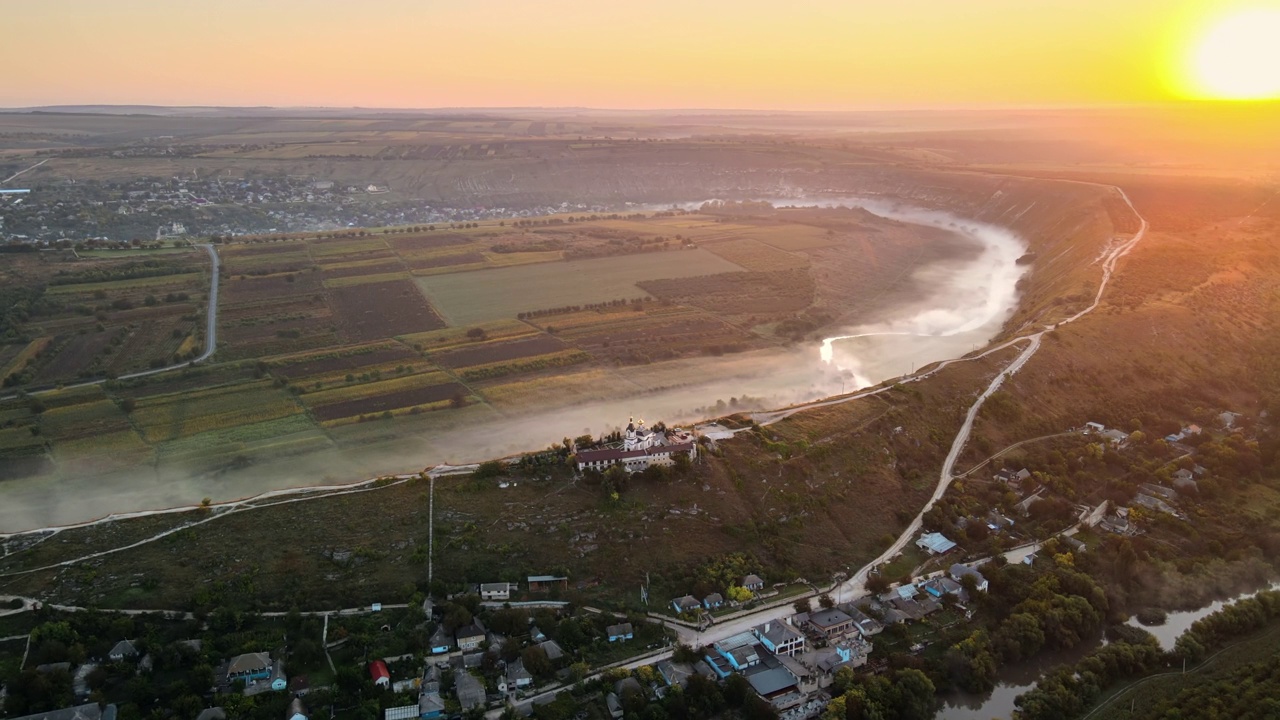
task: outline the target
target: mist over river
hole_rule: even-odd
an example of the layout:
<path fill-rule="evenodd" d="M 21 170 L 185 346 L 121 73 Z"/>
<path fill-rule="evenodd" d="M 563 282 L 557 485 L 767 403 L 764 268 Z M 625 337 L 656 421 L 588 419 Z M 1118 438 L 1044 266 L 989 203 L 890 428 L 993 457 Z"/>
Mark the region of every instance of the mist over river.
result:
<path fill-rule="evenodd" d="M 145 467 L 77 481 L 57 482 L 39 478 L 6 481 L 0 488 L 0 533 L 85 522 L 112 514 L 197 505 L 204 497 L 221 502 L 288 488 L 348 484 L 379 475 L 414 472 L 439 463 L 462 464 L 540 449 L 567 437 L 616 429 L 631 416 L 686 424 L 727 411 L 715 409 L 717 402 L 748 396 L 771 408 L 832 396 L 912 372 L 925 364 L 960 356 L 986 344 L 1010 317 L 1018 301 L 1016 285 L 1025 268 L 1015 262 L 1025 251 L 1025 242 L 1008 230 L 942 213 L 860 198 L 798 199 L 768 199 L 778 205 L 861 207 L 885 218 L 947 230 L 969 247 L 963 256 L 917 266 L 910 279 L 918 297 L 839 332 L 820 343 L 748 352 L 719 358 L 688 359 L 633 369 L 638 380 L 619 379 L 615 394 L 626 399 L 594 401 L 532 414 L 489 415 L 480 422 L 443 426 L 413 437 L 391 437 L 359 447 L 331 448 L 236 469 L 194 475 L 175 469 Z"/>

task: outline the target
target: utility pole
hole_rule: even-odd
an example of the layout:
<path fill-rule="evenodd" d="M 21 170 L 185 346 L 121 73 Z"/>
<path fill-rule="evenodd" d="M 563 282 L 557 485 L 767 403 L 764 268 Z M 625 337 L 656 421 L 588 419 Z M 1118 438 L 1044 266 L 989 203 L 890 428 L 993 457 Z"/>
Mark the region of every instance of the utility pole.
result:
<path fill-rule="evenodd" d="M 428 473 L 429 485 L 429 542 L 428 565 L 428 591 L 433 580 L 434 535 L 434 485 L 435 475 Z"/>

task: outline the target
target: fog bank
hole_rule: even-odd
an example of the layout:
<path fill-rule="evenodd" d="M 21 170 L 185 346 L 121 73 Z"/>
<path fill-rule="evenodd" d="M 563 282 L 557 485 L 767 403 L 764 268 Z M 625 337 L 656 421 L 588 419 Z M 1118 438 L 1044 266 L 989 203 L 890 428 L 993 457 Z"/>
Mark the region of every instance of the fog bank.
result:
<path fill-rule="evenodd" d="M 884 312 L 874 323 L 853 326 L 819 343 L 750 352 L 721 358 L 686 359 L 643 368 L 644 382 L 618 381 L 617 400 L 602 400 L 534 413 L 491 415 L 482 420 L 423 432 L 419 436 L 382 440 L 359 447 L 333 448 L 218 473 L 195 474 L 178 468 L 144 468 L 70 483 L 33 479 L 6 481 L 0 512 L 0 533 L 83 522 L 114 513 L 195 505 L 205 497 L 221 502 L 286 488 L 350 484 L 378 475 L 415 472 L 433 464 L 462 464 L 542 449 L 567 437 L 606 432 L 624 425 L 629 417 L 686 424 L 740 409 L 769 409 L 836 395 L 906 374 L 927 363 L 956 357 L 988 343 L 1014 311 L 1018 300 L 1016 286 L 1025 269 L 1015 262 L 1026 250 L 1022 240 L 1007 230 L 934 211 L 921 210 L 863 198 L 773 198 L 775 205 L 860 207 L 883 217 L 952 231 L 980 250 L 967 259 L 935 262 L 916 269 L 912 279 L 921 292 L 919 299 Z M 746 397 L 753 401 L 733 407 L 729 401 Z"/>

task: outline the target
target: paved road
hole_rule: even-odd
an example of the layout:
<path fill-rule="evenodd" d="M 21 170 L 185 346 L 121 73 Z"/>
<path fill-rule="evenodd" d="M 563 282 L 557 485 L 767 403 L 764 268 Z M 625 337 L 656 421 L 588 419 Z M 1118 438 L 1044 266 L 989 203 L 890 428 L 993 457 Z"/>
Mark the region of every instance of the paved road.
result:
<path fill-rule="evenodd" d="M 168 366 L 140 371 L 118 376 L 122 380 L 143 377 L 172 371 L 200 363 L 210 358 L 216 350 L 216 333 L 220 262 L 216 250 L 212 244 L 200 244 L 195 246 L 205 249 L 211 259 L 211 276 L 206 317 L 205 347 L 201 355 L 190 361 Z M 106 382 L 106 378 L 96 380 L 66 385 L 61 389 L 68 389 L 96 385 Z M 27 393 L 29 395 L 37 395 L 54 391 L 58 388 L 47 388 L 42 390 L 34 390 Z M 0 400 L 7 400 L 18 396 L 17 395 L 0 396 Z"/>
<path fill-rule="evenodd" d="M 119 379 L 129 379 L 157 374 L 203 362 L 211 357 L 216 350 L 216 338 L 217 316 L 220 273 L 220 259 L 213 245 L 208 243 L 196 245 L 206 251 L 211 261 L 211 275 L 206 317 L 205 344 L 204 350 L 197 358 L 181 364 L 143 371 L 120 376 Z"/>
<path fill-rule="evenodd" d="M 930 499 L 894 543 L 880 555 L 832 590 L 832 594 L 844 598 L 856 598 L 866 594 L 866 582 L 871 570 L 895 556 L 909 543 L 921 527 L 923 515 L 942 497 L 954 478 L 954 466 L 968 440 L 975 419 L 983 403 L 1010 377 L 1023 367 L 1040 348 L 1044 335 L 1059 326 L 1079 320 L 1098 307 L 1119 260 L 1130 252 L 1146 233 L 1149 224 L 1136 210 L 1127 195 L 1119 188 L 1114 188 L 1140 221 L 1140 229 L 1129 239 L 1111 247 L 1103 257 L 1103 275 L 1093 302 L 1081 311 L 1051 327 L 1001 343 L 976 356 L 946 361 L 925 373 L 904 378 L 898 382 L 917 382 L 936 373 L 952 363 L 984 357 L 1022 343 L 1027 345 L 1003 372 L 997 376 L 971 406 L 940 471 L 937 485 Z M 781 619 L 791 614 L 790 605 L 784 605 L 714 625 L 694 637 L 698 644 L 707 644 L 743 632 L 763 622 Z M 782 419 L 803 409 L 835 405 L 887 391 L 886 387 L 845 397 L 811 403 L 770 413 L 758 413 L 753 418 L 764 426 Z M 1008 551 L 1004 556 L 1016 563 L 1039 547 L 1034 544 Z M 669 651 L 661 655 L 632 661 L 623 667 L 634 667 L 653 663 L 670 656 Z M 1094 510 L 1095 515 L 1103 511 L 1105 504 Z"/>

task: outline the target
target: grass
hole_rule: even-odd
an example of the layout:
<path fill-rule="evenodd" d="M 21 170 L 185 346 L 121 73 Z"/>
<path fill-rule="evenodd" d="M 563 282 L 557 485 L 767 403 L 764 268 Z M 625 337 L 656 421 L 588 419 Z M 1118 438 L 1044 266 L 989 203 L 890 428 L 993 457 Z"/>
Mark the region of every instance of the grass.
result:
<path fill-rule="evenodd" d="M 557 402 L 580 403 L 617 397 L 627 392 L 627 387 L 611 372 L 599 369 L 590 369 L 579 372 L 543 376 L 512 382 L 499 381 L 492 385 L 480 386 L 479 391 L 490 403 L 499 408 L 530 408 L 545 404 L 547 397 L 555 397 Z"/>
<path fill-rule="evenodd" d="M 268 380 L 238 385 L 148 398 L 138 401 L 133 417 L 147 441 L 154 442 L 177 439 L 209 431 L 276 419 L 299 413 L 301 409 L 286 393 L 273 387 Z"/>
<path fill-rule="evenodd" d="M 327 288 L 335 288 L 408 279 L 412 276 L 408 271 L 399 271 L 395 272 L 365 275 L 358 275 L 325 279 L 322 284 Z"/>
<path fill-rule="evenodd" d="M 88 283 L 82 283 L 48 286 L 44 292 L 51 295 L 62 295 L 93 292 L 98 290 L 109 291 L 184 285 L 191 286 L 198 285 L 202 277 L 201 273 L 184 273 L 111 281 Z"/>
<path fill-rule="evenodd" d="M 748 270 L 767 271 L 809 266 L 808 259 L 800 255 L 784 251 L 751 238 L 744 238 L 722 242 L 708 243 L 705 247 L 711 252 Z"/>
<path fill-rule="evenodd" d="M 46 348 L 53 341 L 53 337 L 40 337 L 30 342 L 13 358 L 5 369 L 0 374 L 0 379 L 14 372 L 22 369 L 28 361 L 32 359 Z"/>
<path fill-rule="evenodd" d="M 520 312 L 601 302 L 622 298 L 638 298 L 647 295 L 634 284 L 645 280 L 686 277 L 740 271 L 740 267 L 704 250 L 663 252 L 553 263 L 544 263 L 417 278 L 418 284 L 444 318 L 453 326 L 513 318 Z"/>
<path fill-rule="evenodd" d="M 388 245 L 384 240 L 375 238 L 369 239 L 346 240 L 315 242 L 309 244 L 310 254 L 315 258 L 321 258 L 345 255 L 354 255 L 376 250 L 388 250 Z"/>
<path fill-rule="evenodd" d="M 1146 715 L 1155 706 L 1176 696 L 1180 691 L 1202 683 L 1215 681 L 1241 666 L 1265 660 L 1280 652 L 1280 623 L 1274 622 L 1248 638 L 1230 646 L 1201 665 L 1188 670 L 1186 674 L 1179 673 L 1145 680 L 1140 679 L 1115 689 L 1099 702 L 1088 716 L 1089 720 L 1125 720 Z"/>
<path fill-rule="evenodd" d="M 295 414 L 271 420 L 219 429 L 197 434 L 166 442 L 159 446 L 162 457 L 201 453 L 209 450 L 231 446 L 241 447 L 248 443 L 267 440 L 278 437 L 317 429 L 315 425 L 305 414 Z"/>
<path fill-rule="evenodd" d="M 509 340 L 534 334 L 539 331 L 523 321 L 515 319 L 504 319 L 470 325 L 464 328 L 449 328 L 400 336 L 398 339 L 406 344 L 426 351 L 437 352 L 475 343 L 478 341 L 467 334 L 470 330 L 479 329 L 484 332 L 483 340 Z"/>
<path fill-rule="evenodd" d="M 383 395 L 415 388 L 432 386 L 450 382 L 451 378 L 445 373 L 434 370 L 372 382 L 354 383 L 340 387 L 307 393 L 302 396 L 303 402 L 310 406 L 315 406 L 379 395 Z"/>

